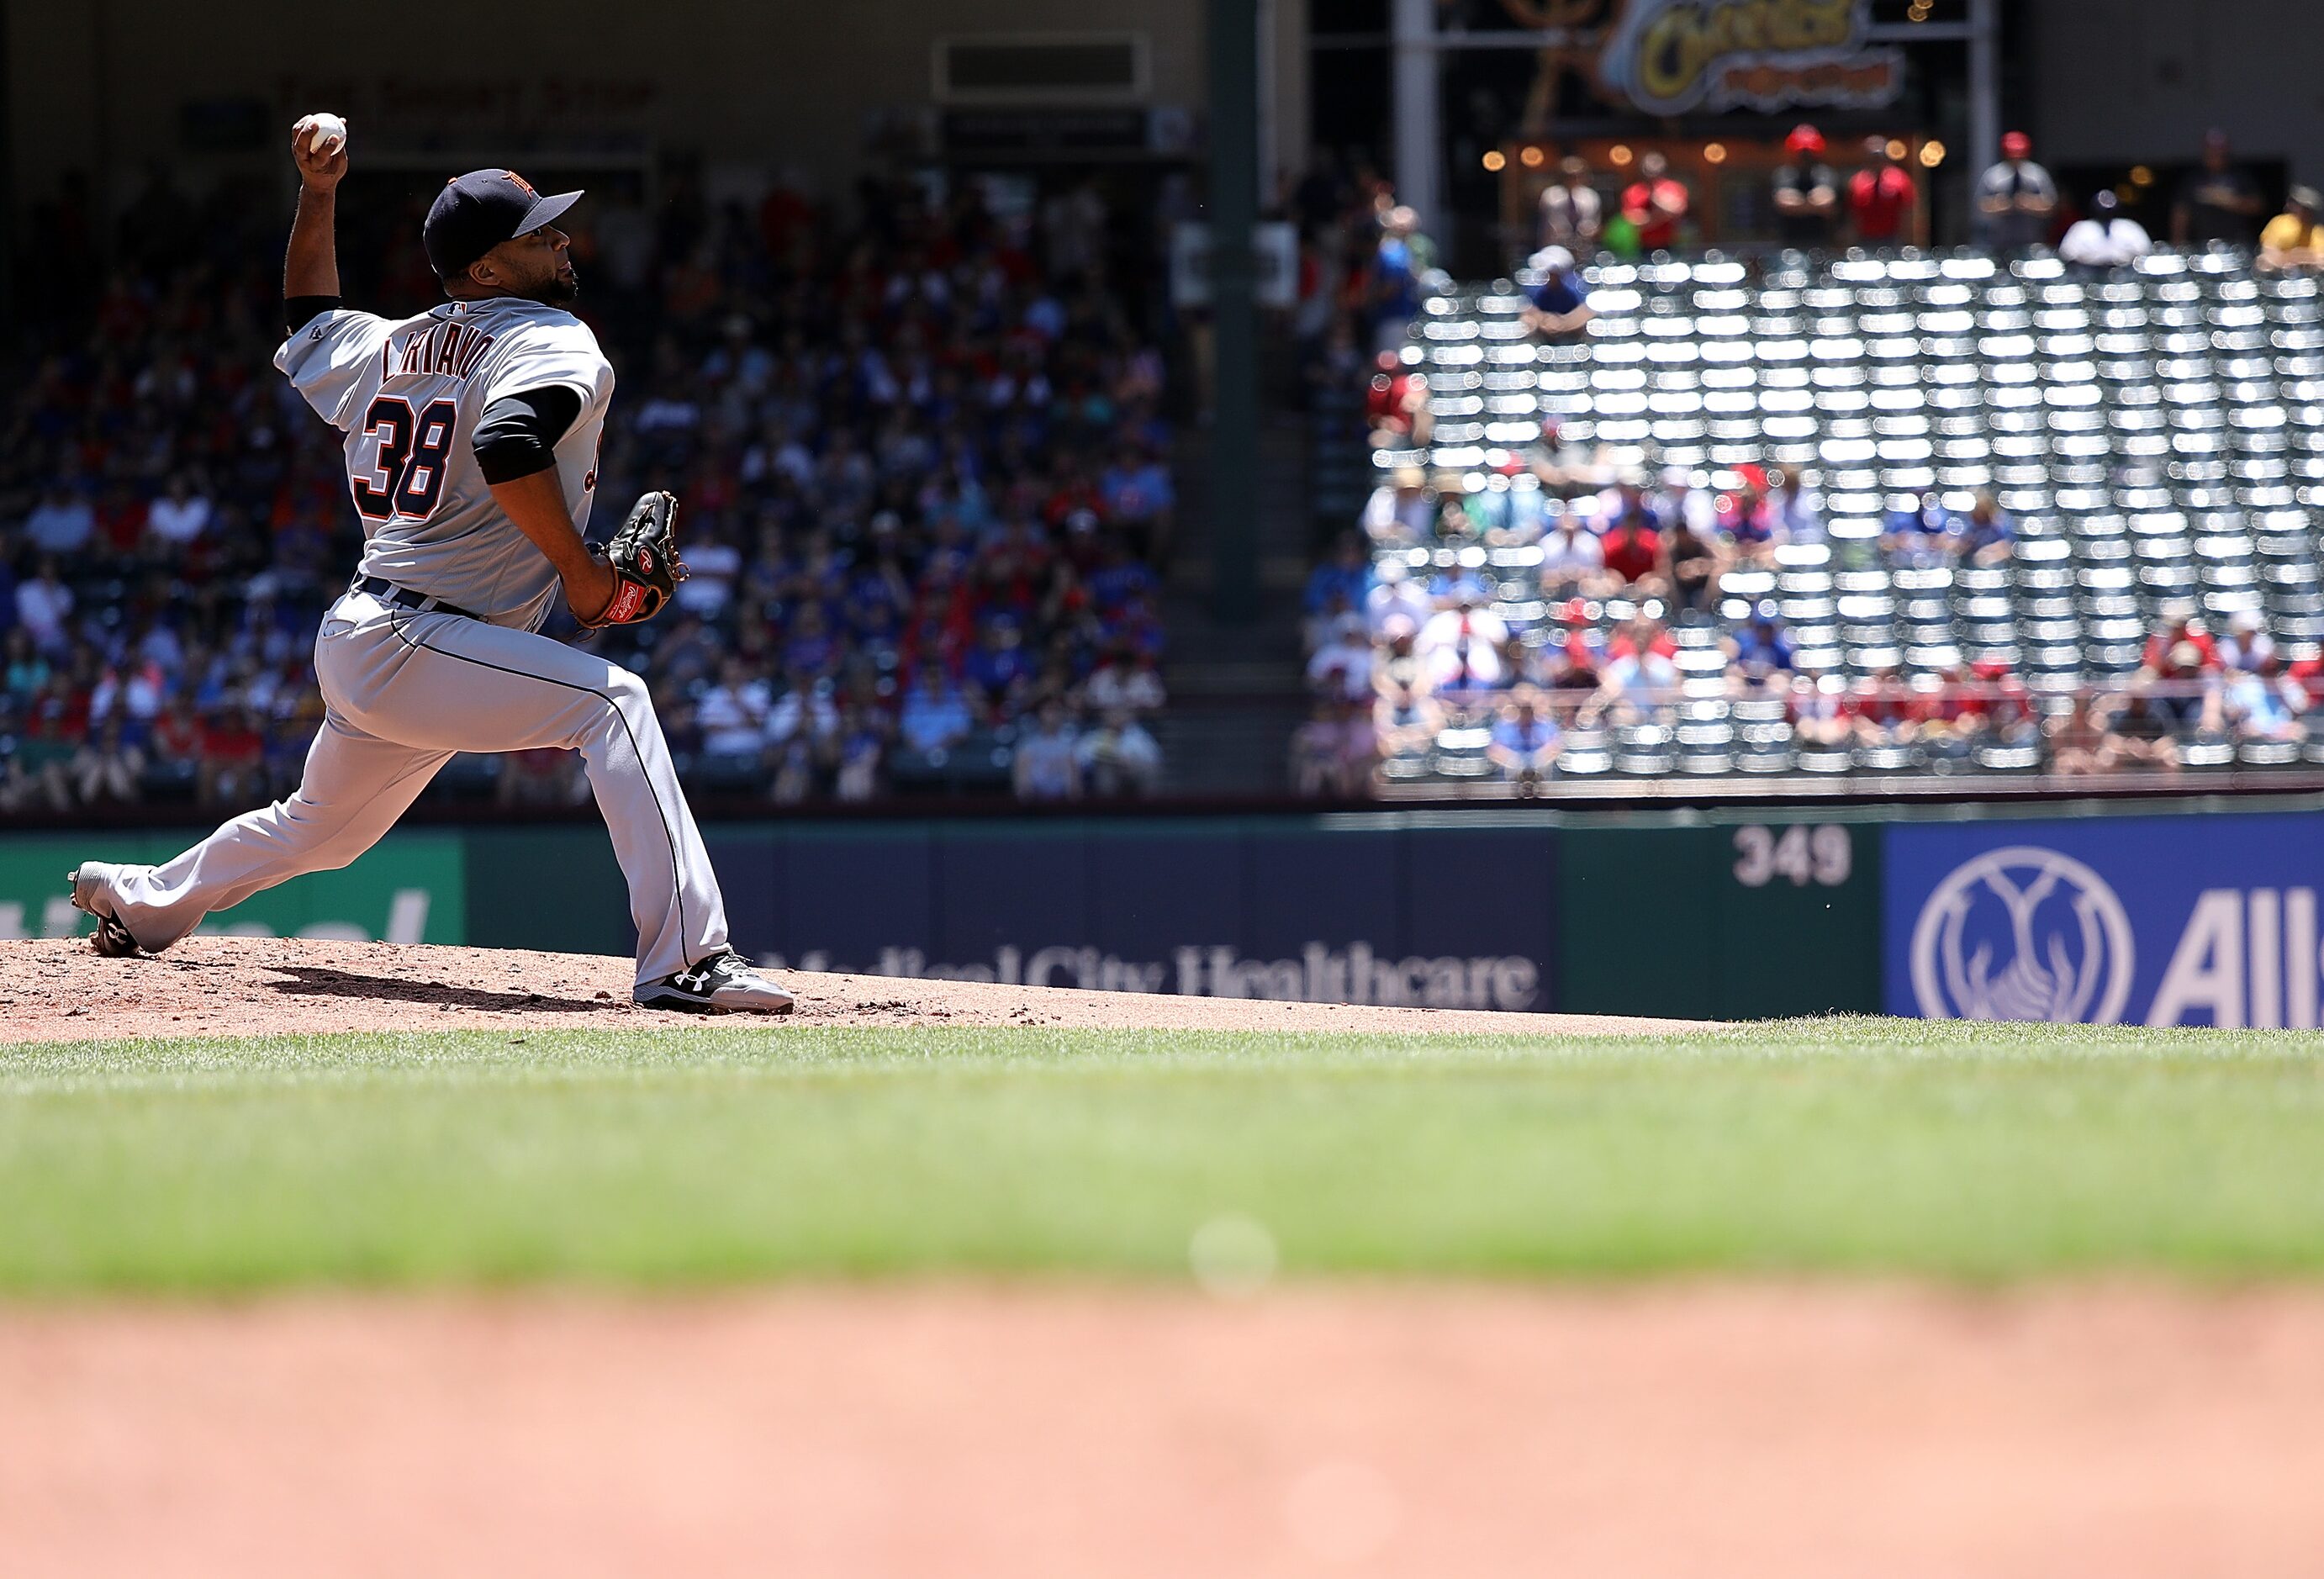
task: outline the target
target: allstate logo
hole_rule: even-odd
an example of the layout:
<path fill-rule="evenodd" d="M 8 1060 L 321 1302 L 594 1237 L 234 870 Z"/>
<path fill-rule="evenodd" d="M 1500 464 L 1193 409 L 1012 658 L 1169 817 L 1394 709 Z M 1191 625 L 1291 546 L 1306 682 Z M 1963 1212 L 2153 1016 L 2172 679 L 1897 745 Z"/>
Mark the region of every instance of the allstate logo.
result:
<path fill-rule="evenodd" d="M 2012 846 L 1988 852 L 1956 868 L 1932 891 L 1914 925 L 1910 959 L 1913 985 L 1921 1013 L 1932 1018 L 2110 1024 L 2119 1020 L 2132 984 L 2135 949 L 2130 920 L 2118 897 L 2090 866 L 2057 852 L 2038 846 Z"/>

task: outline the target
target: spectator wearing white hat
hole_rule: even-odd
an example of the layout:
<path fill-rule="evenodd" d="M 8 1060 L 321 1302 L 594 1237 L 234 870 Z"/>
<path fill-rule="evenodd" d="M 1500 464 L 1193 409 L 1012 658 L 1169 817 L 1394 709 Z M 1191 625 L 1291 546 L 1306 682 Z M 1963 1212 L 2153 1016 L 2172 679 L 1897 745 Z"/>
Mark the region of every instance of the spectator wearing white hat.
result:
<path fill-rule="evenodd" d="M 1543 247 L 1528 263 L 1542 276 L 1538 282 L 1527 289 L 1523 320 L 1534 332 L 1548 339 L 1567 339 L 1580 335 L 1596 315 L 1587 303 L 1587 287 L 1574 265 L 1572 254 L 1563 246 Z"/>
<path fill-rule="evenodd" d="M 2229 619 L 2227 635 L 2217 644 L 2221 666 L 2227 670 L 2256 670 L 2276 655 L 2276 648 L 2257 611 L 2246 608 L 2236 611 Z"/>

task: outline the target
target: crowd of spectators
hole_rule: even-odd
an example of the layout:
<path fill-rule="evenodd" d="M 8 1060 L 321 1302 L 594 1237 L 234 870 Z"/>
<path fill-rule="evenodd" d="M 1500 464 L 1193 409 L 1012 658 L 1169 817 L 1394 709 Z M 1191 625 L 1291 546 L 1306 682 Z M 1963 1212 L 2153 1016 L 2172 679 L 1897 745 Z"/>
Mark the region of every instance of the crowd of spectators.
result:
<path fill-rule="evenodd" d="M 1978 240 L 1995 253 L 2019 253 L 2053 244 L 2061 259 L 2087 272 L 2102 273 L 2129 266 L 2153 251 L 2155 237 L 2125 210 L 2125 201 L 2147 178 L 2139 171 L 2121 188 L 2102 188 L 2093 192 L 2076 218 L 2050 172 L 2034 160 L 2027 134 L 2013 131 L 2003 137 L 2001 159 L 1980 176 L 1975 196 Z M 2171 193 L 2166 239 L 2177 247 L 2230 246 L 2252 251 L 2258 267 L 2271 271 L 2306 270 L 2324 265 L 2324 200 L 2311 186 L 2291 186 L 2282 212 L 2268 219 L 2266 199 L 2256 176 L 2236 160 L 2227 134 L 2213 128 L 2204 137 L 2199 160 Z"/>
<path fill-rule="evenodd" d="M 1981 744 L 2023 746 L 2064 774 L 2177 769 L 2183 742 L 2301 743 L 2324 692 L 2324 662 L 2282 663 L 2255 613 L 2238 613 L 2215 639 L 2190 610 L 2175 610 L 2147 646 L 2136 673 L 2104 695 L 2089 690 L 2052 716 L 2005 656 L 1962 658 L 1936 671 L 1811 672 L 1773 599 L 1739 603 L 1721 585 L 1772 565 L 1779 548 L 1825 542 L 1815 493 L 1777 469 L 1744 466 L 1712 479 L 1673 466 L 1655 477 L 1617 471 L 1559 441 L 1553 427 L 1531 452 L 1482 488 L 1434 490 L 1420 467 L 1404 467 L 1381 482 L 1352 531 L 1311 573 L 1303 597 L 1311 714 L 1292 740 L 1290 778 L 1301 794 L 1351 799 L 1373 792 L 1385 768 L 1463 732 L 1476 733 L 1493 771 L 1523 787 L 1548 778 L 1573 728 L 1671 722 L 1684 698 L 1775 703 L 1803 749 L 1910 748 L 1929 758 L 1963 759 Z M 1972 495 L 1958 512 L 1932 490 L 1888 517 L 1877 551 L 1896 570 L 2006 565 L 2015 545 L 2015 525 L 1987 493 Z M 1527 598 L 1539 597 L 1542 615 L 1513 630 L 1490 555 L 1526 549 Z"/>
<path fill-rule="evenodd" d="M 684 771 L 718 791 L 790 800 L 977 781 L 1039 799 L 1149 789 L 1159 754 L 1142 720 L 1163 703 L 1157 567 L 1174 522 L 1164 365 L 1111 266 L 1106 207 L 1085 188 L 1062 191 L 1014 223 L 994 218 L 970 187 L 936 199 L 913 184 L 866 183 L 837 208 L 776 182 L 757 205 L 708 202 L 679 178 L 654 208 L 596 198 L 576 214 L 583 301 L 620 378 L 595 498 L 613 520 L 645 488 L 675 491 L 690 577 L 662 622 L 585 638 L 648 676 Z M 224 809 L 262 802 L 293 785 L 321 710 L 309 664 L 315 626 L 352 571 L 359 544 L 338 443 L 268 366 L 281 333 L 279 195 L 224 186 L 198 203 L 157 171 L 102 267 L 91 215 L 72 190 L 33 227 L 44 245 L 19 275 L 47 314 L 10 357 L 0 461 L 0 811 L 184 797 Z M 351 305 L 408 313 L 436 300 L 411 212 L 364 212 L 357 199 L 341 216 Z M 447 779 L 511 802 L 554 802 L 586 793 L 571 754 L 548 751 L 455 767 Z"/>
<path fill-rule="evenodd" d="M 2141 770 L 2172 773 L 2182 768 L 2190 744 L 2205 742 L 2295 746 L 2309 739 L 2311 715 L 2324 699 L 2324 676 L 2315 660 L 2285 665 L 2257 614 L 2245 611 L 2231 618 L 2223 635 L 2212 635 L 2190 608 L 2170 611 L 2149 639 L 2137 669 L 2121 686 L 2105 689 L 2087 686 L 2044 725 L 2052 771 L 2079 776 Z"/>
<path fill-rule="evenodd" d="M 1775 601 L 1738 602 L 1736 570 L 1766 571 L 1784 546 L 1821 543 L 1823 526 L 1812 481 L 1768 466 L 1652 475 L 1609 466 L 1601 452 L 1563 441 L 1554 420 L 1496 476 L 1433 477 L 1409 464 L 1380 479 L 1351 534 L 1335 543 L 1307 581 L 1302 613 L 1310 713 L 1291 741 L 1290 778 L 1300 793 L 1352 798 L 1459 735 L 1503 779 L 1532 785 L 1552 773 L 1572 727 L 1671 719 L 1674 702 L 1716 688 L 1764 712 L 1772 699 L 1803 748 L 1914 747 L 1931 760 L 1994 742 L 2064 773 L 2176 769 L 2187 746 L 2300 745 L 2324 685 L 2315 661 L 2284 667 L 2249 613 L 2215 642 L 2194 623 L 2173 621 L 2126 684 L 2044 703 L 1999 654 L 1916 672 L 1806 673 Z M 1367 376 L 1364 425 L 1372 449 L 1425 457 L 1434 439 L 1427 384 L 1407 337 L 1416 257 L 1412 216 L 1375 180 L 1305 233 L 1341 262 L 1334 306 L 1309 320 L 1330 342 L 1309 364 L 1317 382 Z M 1539 197 L 1521 321 L 1545 343 L 1583 338 L 1593 317 L 1582 265 L 1690 243 L 1691 193 L 1651 149 L 1609 186 L 1579 155 L 1563 158 Z M 1867 139 L 1853 171 L 1834 171 L 1820 130 L 1800 125 L 1769 180 L 1773 239 L 1787 247 L 1895 246 L 1914 237 L 1920 194 L 1902 140 Z M 2096 273 L 2135 263 L 2154 244 L 2107 189 L 2074 211 L 2018 132 L 1972 189 L 1972 223 L 1981 244 L 2003 254 L 2054 245 L 2068 264 Z M 2171 199 L 2172 243 L 2252 246 L 2263 269 L 2324 266 L 2324 199 L 2295 186 L 2282 214 L 2264 226 L 2260 185 L 2216 133 Z M 2016 554 L 2018 527 L 1990 492 L 1947 495 L 1930 490 L 1901 504 L 1881 523 L 1877 556 L 1895 571 L 2000 568 Z M 1512 631 L 1488 557 L 1526 549 L 1525 601 L 1543 608 Z"/>

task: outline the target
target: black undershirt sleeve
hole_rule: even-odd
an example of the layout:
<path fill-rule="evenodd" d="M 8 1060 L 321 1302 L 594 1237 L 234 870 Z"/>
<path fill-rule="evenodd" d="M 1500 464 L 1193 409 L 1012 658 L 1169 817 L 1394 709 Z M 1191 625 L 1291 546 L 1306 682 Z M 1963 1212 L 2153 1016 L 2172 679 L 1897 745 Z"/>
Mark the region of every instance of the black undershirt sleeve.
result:
<path fill-rule="evenodd" d="M 579 392 L 569 385 L 553 384 L 504 395 L 487 405 L 474 434 L 473 449 L 487 484 L 497 485 L 546 470 L 555 465 L 554 448 L 579 415 L 582 403 Z"/>
<path fill-rule="evenodd" d="M 285 337 L 296 334 L 317 318 L 338 309 L 343 305 L 341 298 L 336 295 L 288 297 L 285 301 Z"/>

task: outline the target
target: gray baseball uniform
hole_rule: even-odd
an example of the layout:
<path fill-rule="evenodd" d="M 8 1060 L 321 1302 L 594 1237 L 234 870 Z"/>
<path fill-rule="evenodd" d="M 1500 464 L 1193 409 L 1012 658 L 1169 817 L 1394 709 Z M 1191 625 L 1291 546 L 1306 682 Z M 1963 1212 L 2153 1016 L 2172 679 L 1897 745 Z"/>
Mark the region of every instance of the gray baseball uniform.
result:
<path fill-rule="evenodd" d="M 300 873 L 344 866 L 378 841 L 453 753 L 565 747 L 579 750 L 630 888 L 641 983 L 682 971 L 726 947 L 726 920 L 715 877 L 642 681 L 622 667 L 536 634 L 558 590 L 555 568 L 495 504 L 472 449 L 484 408 L 502 396 L 562 384 L 580 395 L 581 413 L 555 448 L 558 474 L 575 522 L 586 522 L 613 373 L 589 329 L 567 312 L 527 300 L 448 302 L 404 322 L 335 309 L 293 333 L 274 362 L 320 414 L 345 432 L 349 486 L 367 539 L 359 572 L 464 613 L 410 609 L 357 586 L 327 611 L 316 645 L 316 670 L 327 711 L 293 797 L 229 821 L 208 839 L 160 868 L 124 867 L 113 888 L 114 912 L 144 947 L 161 948 L 190 932 L 204 916 Z"/>

